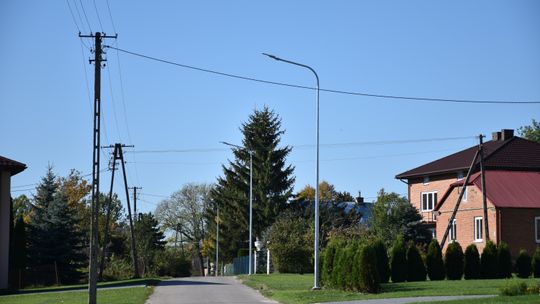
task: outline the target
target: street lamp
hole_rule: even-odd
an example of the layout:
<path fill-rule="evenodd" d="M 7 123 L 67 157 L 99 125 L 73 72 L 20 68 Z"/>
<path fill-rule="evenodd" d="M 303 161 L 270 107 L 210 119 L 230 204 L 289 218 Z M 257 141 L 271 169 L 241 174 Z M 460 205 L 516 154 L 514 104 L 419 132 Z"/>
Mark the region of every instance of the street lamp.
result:
<path fill-rule="evenodd" d="M 220 143 L 233 147 L 235 147 L 241 150 L 246 150 L 249 152 L 250 158 L 250 182 L 249 205 L 249 258 L 248 256 L 249 263 L 248 274 L 251 275 L 252 273 L 252 218 L 252 193 L 253 161 L 253 151 L 235 144 L 232 144 L 227 142 L 221 141 Z"/>
<path fill-rule="evenodd" d="M 216 262 L 215 271 L 215 276 L 217 277 L 219 274 L 219 219 L 219 206 L 217 206 L 216 228 L 216 251 L 215 264 Z"/>
<path fill-rule="evenodd" d="M 319 79 L 318 75 L 314 69 L 307 65 L 295 62 L 280 58 L 274 55 L 263 53 L 263 55 L 275 60 L 302 67 L 310 70 L 314 75 L 316 79 L 316 147 L 316 173 L 315 196 L 315 233 L 314 248 L 314 283 L 313 290 L 320 290 L 319 281 L 319 214 L 319 92 L 320 94 L 319 85 Z"/>

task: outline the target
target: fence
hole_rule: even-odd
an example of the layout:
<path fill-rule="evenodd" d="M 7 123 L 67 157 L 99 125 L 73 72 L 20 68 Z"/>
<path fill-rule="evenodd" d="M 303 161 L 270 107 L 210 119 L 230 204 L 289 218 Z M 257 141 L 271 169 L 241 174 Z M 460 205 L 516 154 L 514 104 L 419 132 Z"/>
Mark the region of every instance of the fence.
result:
<path fill-rule="evenodd" d="M 224 270 L 223 274 L 227 276 L 237 275 L 242 274 L 248 274 L 249 270 L 249 256 L 238 257 L 233 259 L 233 263 L 227 264 L 224 266 Z M 265 253 L 267 251 L 262 251 L 258 253 L 256 263 L 257 263 L 256 272 L 255 267 L 253 268 L 254 272 L 259 273 L 266 273 L 267 267 L 267 258 Z M 270 272 L 273 272 L 273 266 L 271 262 Z M 260 253 L 264 252 L 263 254 Z"/>

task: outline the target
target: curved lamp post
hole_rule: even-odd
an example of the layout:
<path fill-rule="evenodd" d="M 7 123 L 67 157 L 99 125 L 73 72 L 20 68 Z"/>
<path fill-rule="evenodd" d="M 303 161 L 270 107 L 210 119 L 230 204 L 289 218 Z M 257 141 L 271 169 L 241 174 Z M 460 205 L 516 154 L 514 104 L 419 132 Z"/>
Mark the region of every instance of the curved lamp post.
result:
<path fill-rule="evenodd" d="M 313 290 L 320 290 L 319 281 L 319 213 L 319 91 L 319 79 L 318 75 L 314 69 L 307 65 L 303 64 L 280 58 L 274 55 L 263 53 L 263 55 L 275 60 L 302 67 L 307 69 L 311 71 L 314 75 L 316 79 L 316 92 L 317 90 L 316 99 L 316 173 L 315 196 L 315 220 L 314 261 L 314 283 Z"/>
<path fill-rule="evenodd" d="M 253 161 L 253 151 L 241 146 L 222 141 L 220 143 L 243 150 L 247 150 L 249 152 L 250 158 L 250 182 L 249 205 L 249 258 L 248 256 L 249 263 L 248 274 L 251 275 L 252 273 L 253 260 L 252 259 L 252 193 Z"/>

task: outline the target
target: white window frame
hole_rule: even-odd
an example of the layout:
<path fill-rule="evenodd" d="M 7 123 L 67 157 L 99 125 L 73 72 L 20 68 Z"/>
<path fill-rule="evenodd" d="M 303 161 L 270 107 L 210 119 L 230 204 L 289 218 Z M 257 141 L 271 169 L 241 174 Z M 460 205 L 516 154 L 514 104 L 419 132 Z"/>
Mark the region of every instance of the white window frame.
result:
<path fill-rule="evenodd" d="M 467 202 L 468 193 L 467 189 L 469 188 L 466 186 L 465 186 L 463 195 L 462 200 L 465 202 Z M 459 188 L 462 189 L 464 188 Z"/>
<path fill-rule="evenodd" d="M 535 224 L 535 229 L 534 233 L 535 235 L 535 239 L 536 243 L 540 243 L 540 235 L 538 233 L 538 225 L 540 225 L 540 216 L 538 216 L 534 218 Z"/>
<path fill-rule="evenodd" d="M 437 203 L 437 191 L 432 191 L 428 192 L 421 192 L 420 205 L 421 211 L 424 212 L 428 212 L 433 211 L 433 210 Z M 427 195 L 427 200 L 426 207 L 428 208 L 424 208 L 424 195 Z M 430 195 L 432 198 L 432 204 L 430 209 L 429 206 L 429 199 Z"/>
<path fill-rule="evenodd" d="M 423 185 L 429 185 L 430 180 L 429 176 L 424 176 L 423 179 Z"/>
<path fill-rule="evenodd" d="M 474 217 L 474 242 L 483 242 L 483 217 Z"/>
<path fill-rule="evenodd" d="M 456 219 L 453 219 L 452 224 L 450 227 L 449 236 L 450 242 L 455 242 L 457 239 L 457 223 Z"/>

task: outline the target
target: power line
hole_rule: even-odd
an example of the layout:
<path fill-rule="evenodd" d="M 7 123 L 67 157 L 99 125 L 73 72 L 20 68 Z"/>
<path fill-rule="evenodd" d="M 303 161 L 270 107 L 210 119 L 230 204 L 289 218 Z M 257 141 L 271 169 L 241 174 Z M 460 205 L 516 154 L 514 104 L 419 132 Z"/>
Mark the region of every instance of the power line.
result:
<path fill-rule="evenodd" d="M 67 5 L 69 9 L 70 13 L 72 17 L 73 22 L 75 25 L 78 31 L 78 32 L 82 32 L 81 31 L 76 21 L 76 19 L 73 12 L 70 3 L 69 5 L 69 0 L 66 0 Z"/>
<path fill-rule="evenodd" d="M 116 33 L 117 33 L 115 25 L 113 19 L 111 12 L 110 6 L 109 4 L 109 0 L 106 0 L 107 7 L 110 19 L 113 29 L 116 35 Z"/>
<path fill-rule="evenodd" d="M 87 24 L 89 29 L 90 29 L 90 32 L 93 32 L 87 16 L 84 6 L 82 2 L 82 0 L 79 0 L 81 7 L 83 13 Z"/>
<path fill-rule="evenodd" d="M 99 24 L 102 32 L 104 32 L 104 30 L 101 20 L 98 10 L 96 3 L 96 0 L 93 0 L 93 6 L 94 6 L 98 21 Z"/>
<path fill-rule="evenodd" d="M 84 31 L 87 32 L 86 28 L 79 9 L 77 3 L 77 2 L 78 1 L 74 0 L 74 4 L 77 14 L 79 18 L 80 24 Z"/>
<path fill-rule="evenodd" d="M 156 194 L 142 193 L 138 193 L 141 195 L 153 197 L 166 198 L 170 198 L 171 196 L 160 195 Z"/>
<path fill-rule="evenodd" d="M 462 99 L 441 98 L 421 97 L 395 95 L 381 94 L 376 94 L 360 92 L 329 89 L 322 89 L 321 87 L 320 91 L 339 94 L 388 99 L 415 101 L 441 102 L 460 103 L 487 104 L 540 104 L 540 101 L 521 101 L 499 100 L 484 100 Z M 143 58 L 184 68 L 217 75 L 238 79 L 255 82 L 288 87 L 311 90 L 316 90 L 318 88 L 281 82 L 272 81 L 250 77 L 228 73 L 198 67 L 179 63 L 142 54 L 111 46 L 105 46 L 106 48 L 110 48 L 124 53 Z"/>
<path fill-rule="evenodd" d="M 414 143 L 429 142 L 446 141 L 461 140 L 468 139 L 472 139 L 476 136 L 466 136 L 464 137 L 458 137 L 436 138 L 417 139 L 397 140 L 375 141 L 358 142 L 338 143 L 320 144 L 320 147 L 327 147 L 329 148 L 342 147 L 358 146 L 373 145 L 403 144 Z M 153 150 L 141 150 L 129 151 L 129 153 L 193 153 L 214 152 L 218 152 L 229 151 L 229 149 L 223 148 L 190 148 L 186 149 L 175 149 Z M 300 149 L 305 148 L 311 148 L 316 146 L 313 144 L 304 144 L 300 145 L 291 145 L 292 148 Z"/>

